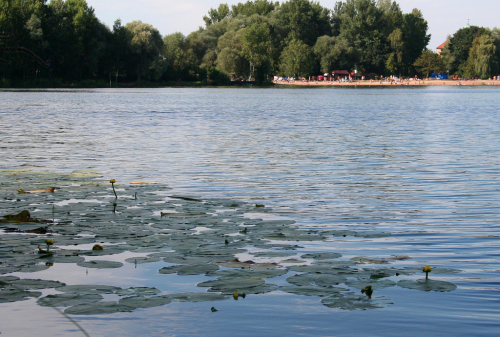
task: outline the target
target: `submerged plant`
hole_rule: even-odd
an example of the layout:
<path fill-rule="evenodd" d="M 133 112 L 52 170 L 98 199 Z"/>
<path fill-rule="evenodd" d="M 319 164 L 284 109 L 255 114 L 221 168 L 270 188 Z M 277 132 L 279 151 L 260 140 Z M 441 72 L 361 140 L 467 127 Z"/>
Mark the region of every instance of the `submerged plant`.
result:
<path fill-rule="evenodd" d="M 432 269 L 430 266 L 426 266 L 424 267 L 423 268 L 423 272 L 427 273 L 426 274 L 426 280 L 428 280 L 428 275 L 430 271 L 431 273 Z"/>

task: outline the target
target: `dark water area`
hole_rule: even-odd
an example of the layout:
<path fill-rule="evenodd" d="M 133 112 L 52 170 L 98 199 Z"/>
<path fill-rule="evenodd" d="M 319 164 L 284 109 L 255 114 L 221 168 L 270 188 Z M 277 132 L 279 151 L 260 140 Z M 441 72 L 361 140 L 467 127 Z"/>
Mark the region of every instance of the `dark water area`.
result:
<path fill-rule="evenodd" d="M 32 168 L 64 173 L 79 169 L 92 169 L 109 179 L 120 181 L 153 180 L 169 185 L 177 195 L 230 198 L 272 207 L 280 217 L 295 220 L 301 228 L 388 232 L 392 236 L 381 238 L 337 238 L 332 241 L 305 243 L 301 252 L 339 252 L 346 260 L 359 255 L 378 259 L 404 254 L 412 259 L 390 262 L 393 267 L 429 266 L 461 269 L 462 273 L 433 275 L 434 279 L 455 283 L 458 288 L 451 292 L 426 292 L 393 287 L 379 290 L 381 294 L 392 299 L 395 304 L 383 309 L 348 311 L 323 307 L 318 297 L 300 296 L 278 291 L 241 300 L 216 303 L 218 313 L 209 312 L 210 304 L 174 303 L 160 307 L 102 316 L 74 317 L 91 336 L 409 336 L 497 336 L 500 329 L 500 178 L 500 94 L 496 87 L 428 87 L 422 88 L 359 89 L 349 88 L 273 89 L 240 88 L 220 89 L 173 89 L 0 91 L 0 169 Z M 0 331 L 3 336 L 30 336 L 50 333 L 54 336 L 81 336 L 66 319 L 50 308 L 38 308 L 35 299 L 11 304 L 0 304 Z M 194 286 L 203 279 L 197 276 L 182 277 L 156 274 L 161 263 L 153 263 L 136 270 L 131 266 L 93 276 L 95 282 L 152 286 L 170 282 L 183 291 L 201 291 Z M 78 268 L 59 266 L 29 276 L 61 280 L 69 284 L 79 282 Z M 287 274 L 277 281 L 284 284 Z M 23 317 L 33 317 L 27 324 Z"/>

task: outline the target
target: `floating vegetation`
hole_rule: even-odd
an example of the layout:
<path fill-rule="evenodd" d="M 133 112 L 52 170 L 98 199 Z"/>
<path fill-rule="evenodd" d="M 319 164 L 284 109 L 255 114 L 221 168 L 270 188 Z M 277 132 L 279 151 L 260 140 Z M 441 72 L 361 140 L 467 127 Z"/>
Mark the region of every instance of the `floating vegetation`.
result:
<path fill-rule="evenodd" d="M 415 281 L 409 280 L 402 280 L 397 283 L 398 286 L 405 288 L 424 291 L 429 292 L 429 291 L 446 292 L 453 291 L 458 287 L 454 284 L 449 282 L 443 281 L 424 279 L 420 279 Z"/>
<path fill-rule="evenodd" d="M 129 252 L 124 262 L 131 264 L 160 263 L 158 274 L 171 274 L 173 278 L 188 275 L 204 275 L 208 278 L 196 285 L 205 290 L 201 292 L 167 293 L 153 287 L 133 287 L 123 288 L 107 285 L 67 285 L 57 281 L 30 279 L 23 279 L 10 275 L 0 277 L 0 303 L 12 302 L 36 298 L 39 305 L 65 308 L 65 314 L 92 315 L 131 311 L 135 309 L 166 305 L 172 302 L 209 302 L 230 299 L 238 299 L 279 290 L 294 295 L 319 297 L 324 306 L 345 310 L 372 309 L 385 307 L 393 303 L 390 299 L 379 295 L 379 290 L 397 285 L 401 287 L 426 291 L 450 291 L 457 288 L 453 283 L 435 280 L 403 280 L 404 276 L 427 273 L 422 267 L 389 267 L 392 262 L 411 259 L 407 256 L 341 258 L 342 254 L 330 251 L 304 253 L 302 245 L 318 241 L 342 240 L 345 236 L 352 240 L 366 241 L 389 237 L 390 233 L 343 230 L 300 229 L 293 220 L 266 220 L 257 218 L 259 213 L 266 214 L 273 210 L 262 204 L 251 204 L 230 199 L 172 195 L 169 187 L 153 181 L 134 181 L 119 188 L 119 202 L 114 179 L 107 181 L 94 171 L 76 171 L 68 175 L 24 169 L 0 171 L 0 226 L 0 276 L 15 272 L 35 273 L 49 268 L 55 264 L 66 263 L 94 269 L 121 268 L 124 264 L 120 261 L 93 259 L 89 257 L 107 257 Z M 432 267 L 432 275 L 456 273 L 461 271 L 442 267 Z M 58 293 L 41 297 L 40 289 L 55 289 Z M 121 297 L 118 301 L 109 301 L 104 294 Z M 288 274 L 284 286 L 284 277 L 273 283 L 273 279 Z"/>

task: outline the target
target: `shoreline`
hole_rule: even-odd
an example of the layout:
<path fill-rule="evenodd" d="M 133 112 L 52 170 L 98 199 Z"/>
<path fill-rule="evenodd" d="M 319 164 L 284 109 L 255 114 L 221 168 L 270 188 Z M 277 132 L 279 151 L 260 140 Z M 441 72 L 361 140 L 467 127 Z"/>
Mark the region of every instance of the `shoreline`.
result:
<path fill-rule="evenodd" d="M 391 82 L 382 82 L 374 80 L 368 80 L 362 81 L 344 82 L 315 81 L 305 82 L 298 81 L 290 82 L 274 81 L 273 83 L 277 86 L 302 86 L 311 87 L 350 86 L 360 86 L 369 87 L 376 86 L 386 87 L 409 86 L 486 86 L 500 86 L 500 81 L 496 80 L 425 80 L 393 83 Z"/>

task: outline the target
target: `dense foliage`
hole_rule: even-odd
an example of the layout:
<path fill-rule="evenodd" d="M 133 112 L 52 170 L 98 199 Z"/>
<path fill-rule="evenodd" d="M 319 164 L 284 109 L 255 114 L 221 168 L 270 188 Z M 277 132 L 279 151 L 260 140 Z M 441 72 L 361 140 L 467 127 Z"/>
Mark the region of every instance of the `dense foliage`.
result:
<path fill-rule="evenodd" d="M 322 7 L 319 2 L 307 0 L 288 0 L 280 3 L 266 0 L 255 0 L 233 5 L 221 4 L 218 8 L 210 9 L 204 18 L 205 26 L 186 36 L 181 33 L 175 33 L 162 37 L 156 28 L 139 20 L 123 25 L 118 19 L 111 29 L 97 19 L 92 8 L 83 0 L 0 0 L 0 42 L 0 61 L 12 61 L 7 64 L 0 64 L 0 77 L 4 86 L 15 85 L 86 83 L 97 85 L 110 82 L 157 81 L 206 81 L 217 84 L 228 83 L 229 77 L 253 79 L 263 83 L 274 75 L 305 77 L 338 70 L 356 71 L 360 74 L 411 76 L 445 69 L 465 75 L 487 77 L 499 69 L 499 37 L 497 32 L 477 27 L 465 28 L 454 34 L 444 51 L 442 61 L 425 50 L 430 38 L 427 22 L 417 8 L 410 13 L 403 13 L 395 0 L 347 0 L 337 2 L 333 9 Z M 21 46 L 27 48 L 51 65 L 46 67 L 28 54 L 15 52 L 4 47 Z M 429 67 L 429 59 L 433 59 L 433 66 Z"/>

